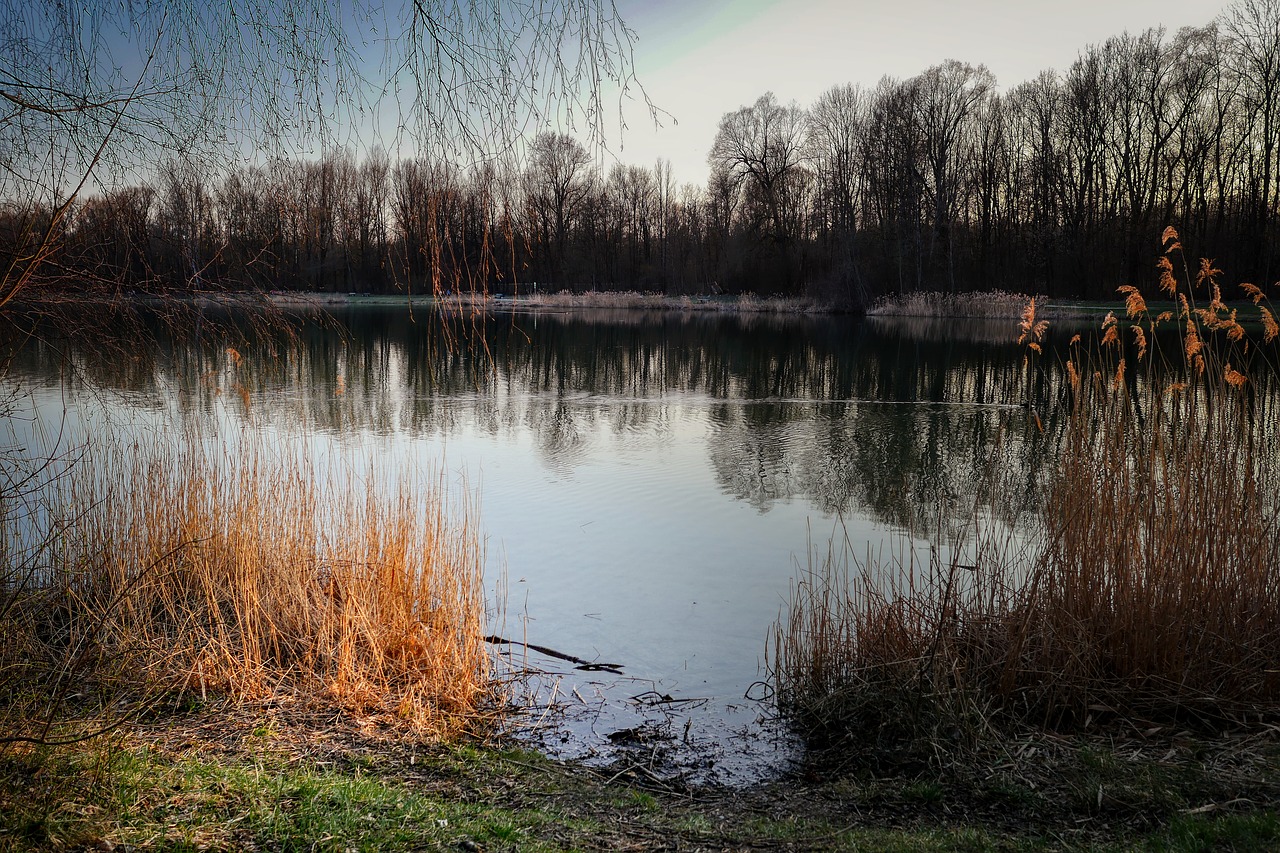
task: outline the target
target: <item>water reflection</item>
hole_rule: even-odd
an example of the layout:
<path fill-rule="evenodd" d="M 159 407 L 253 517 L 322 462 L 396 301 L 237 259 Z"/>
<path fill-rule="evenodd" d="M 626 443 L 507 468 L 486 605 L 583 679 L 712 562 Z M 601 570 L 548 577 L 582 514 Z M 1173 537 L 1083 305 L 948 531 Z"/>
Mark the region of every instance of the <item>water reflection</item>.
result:
<path fill-rule="evenodd" d="M 643 715 L 625 700 L 650 690 L 697 708 L 691 738 L 714 741 L 752 726 L 764 706 L 742 698 L 760 674 L 765 636 L 808 549 L 842 526 L 858 548 L 946 537 L 978 513 L 1014 529 L 1031 518 L 1062 430 L 1067 384 L 1057 359 L 1074 329 L 1057 330 L 1044 357 L 1027 362 L 1013 324 L 609 312 L 443 318 L 398 307 L 351 306 L 328 315 L 300 314 L 267 325 L 209 310 L 198 323 L 174 324 L 132 316 L 115 345 L 47 332 L 25 337 L 12 349 L 5 385 L 24 388 L 41 401 L 52 424 L 65 415 L 88 437 L 104 423 L 141 415 L 155 432 L 194 419 L 229 428 L 241 422 L 287 440 L 297 437 L 402 461 L 446 458 L 480 489 L 484 525 L 508 574 L 504 599 L 515 623 L 496 630 L 588 659 L 623 662 L 627 678 L 606 683 L 538 662 L 575 689 L 593 716 L 571 741 L 588 755 Z M 1255 375 L 1261 440 L 1273 440 L 1272 380 Z M 747 763 L 773 761 L 758 750 Z"/>
<path fill-rule="evenodd" d="M 850 318 L 783 318 L 593 312 L 446 319 L 398 308 L 352 306 L 325 316 L 297 314 L 291 323 L 250 324 L 233 314 L 213 314 L 178 334 L 161 322 L 105 354 L 100 346 L 44 334 L 16 350 L 6 381 L 45 389 L 49 406 L 75 408 L 105 401 L 114 411 L 242 423 L 284 438 L 305 436 L 398 460 L 447 459 L 479 486 L 484 525 L 508 572 L 507 605 L 518 625 L 497 630 L 581 657 L 624 663 L 627 681 L 607 684 L 570 672 L 560 673 L 584 696 L 633 696 L 651 690 L 687 701 L 698 710 L 691 737 L 716 738 L 752 725 L 765 706 L 742 698 L 760 673 L 766 633 L 813 538 L 820 544 L 842 518 L 851 536 L 872 547 L 905 531 L 920 539 L 963 523 L 976 509 L 1013 526 L 1030 511 L 1056 423 L 1046 414 L 1043 432 L 1022 406 L 1030 392 L 1039 410 L 1062 391 L 1062 378 L 1050 360 L 1028 372 L 1012 326 L 872 323 Z M 635 721 L 596 709 L 576 741 L 588 750 Z"/>
<path fill-rule="evenodd" d="M 327 323 L 306 322 L 231 336 L 209 333 L 181 340 L 156 327 L 150 346 L 131 346 L 126 357 L 106 358 L 64 342 L 37 342 L 20 350 L 10 371 L 47 382 L 116 390 L 137 406 L 176 406 L 191 415 L 231 401 L 247 418 L 325 432 L 447 436 L 470 430 L 508 439 L 528 433 L 547 468 L 567 475 L 589 457 L 588 439 L 602 430 L 615 435 L 670 430 L 671 405 L 703 407 L 710 427 L 706 451 L 722 491 L 764 513 L 780 502 L 803 500 L 825 515 L 867 512 L 878 521 L 928 535 L 935 520 L 978 498 L 1006 518 L 1017 518 L 1027 495 L 984 491 L 993 446 L 1024 470 L 1010 480 L 1033 484 L 1039 473 L 1032 422 L 1016 407 L 1026 401 L 1027 373 L 1010 323 L 865 322 L 850 318 L 773 318 L 607 312 L 470 318 L 445 322 L 428 314 L 384 307 L 339 309 Z M 1034 395 L 1052 397 L 1055 371 L 1039 370 L 1034 377 Z"/>

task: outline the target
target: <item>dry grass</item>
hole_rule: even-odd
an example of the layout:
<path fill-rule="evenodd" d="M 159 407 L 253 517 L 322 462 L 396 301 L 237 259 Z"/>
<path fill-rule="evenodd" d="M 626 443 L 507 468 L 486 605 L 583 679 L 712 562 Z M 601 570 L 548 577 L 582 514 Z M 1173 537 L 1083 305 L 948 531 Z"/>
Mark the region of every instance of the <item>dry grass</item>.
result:
<path fill-rule="evenodd" d="M 408 480 L 398 488 L 376 474 L 333 489 L 306 459 L 270 454 L 252 441 L 234 451 L 189 439 L 178 449 L 130 443 L 99 447 L 54 484 L 39 572 L 8 598 L 0 665 L 7 738 L 56 739 L 54 706 L 84 704 L 100 710 L 103 702 L 161 696 L 175 702 L 217 695 L 254 701 L 282 691 L 393 719 L 421 731 L 448 735 L 479 709 L 489 690 L 489 660 L 483 638 L 482 551 L 476 531 L 465 512 L 452 515 L 442 500 L 443 484 Z"/>
<path fill-rule="evenodd" d="M 1021 317 L 1030 299 L 1034 298 L 1038 304 L 1037 312 L 1041 317 L 1057 321 L 1070 320 L 1087 320 L 1096 316 L 1092 309 L 1080 305 L 1052 302 L 1043 296 L 1031 297 L 1024 294 L 995 290 L 995 291 L 946 293 L 931 291 L 922 291 L 886 296 L 876 301 L 867 311 L 868 317 L 891 318 L 907 318 L 946 321 L 962 318 L 988 320 L 1013 320 Z"/>
<path fill-rule="evenodd" d="M 1045 496 L 1041 527 L 1024 553 L 1013 539 L 979 524 L 965 561 L 936 562 L 921 573 L 909 565 L 851 561 L 835 548 L 797 586 L 773 644 L 772 666 L 782 704 L 818 742 L 934 749 L 1026 725 L 1076 731 L 1106 722 L 1131 725 L 1148 734 L 1191 728 L 1209 730 L 1277 716 L 1280 699 L 1280 470 L 1270 397 L 1242 372 L 1249 358 L 1264 390 L 1269 382 L 1259 360 L 1275 336 L 1268 325 L 1253 344 L 1220 298 L 1212 264 L 1176 275 L 1176 234 L 1166 233 L 1168 250 L 1161 260 L 1161 287 L 1183 310 L 1151 317 L 1138 291 L 1124 287 L 1130 328 L 1108 316 L 1098 352 L 1082 353 L 1075 339 L 1066 369 L 1072 387 L 1055 471 Z M 1178 353 L 1162 353 L 1155 344 L 1162 323 L 1178 330 Z"/>
<path fill-rule="evenodd" d="M 946 293 L 930 291 L 918 291 L 882 297 L 867 311 L 868 316 L 893 317 L 978 318 L 996 318 L 1015 319 L 1021 316 L 1028 299 L 1026 295 L 1001 291 Z"/>

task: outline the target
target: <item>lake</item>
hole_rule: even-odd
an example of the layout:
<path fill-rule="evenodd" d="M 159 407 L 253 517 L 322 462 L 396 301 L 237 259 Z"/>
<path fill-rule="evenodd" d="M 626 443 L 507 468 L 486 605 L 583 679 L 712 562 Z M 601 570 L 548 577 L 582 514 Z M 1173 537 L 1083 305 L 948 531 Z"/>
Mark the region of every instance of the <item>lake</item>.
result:
<path fill-rule="evenodd" d="M 937 321 L 625 311 L 437 316 L 429 308 L 355 303 L 322 313 L 301 311 L 261 327 L 248 315 L 207 308 L 177 336 L 156 318 L 137 320 L 147 331 L 105 354 L 93 341 L 35 338 L 20 347 L 3 382 L 33 413 L 10 418 L 8 442 L 35 454 L 94 440 L 184 440 L 183 423 L 201 422 L 202 434 L 232 442 L 244 431 L 300 448 L 358 480 L 362 464 L 439 472 L 447 488 L 474 500 L 487 544 L 491 634 L 617 669 L 580 669 L 558 657 L 501 644 L 505 671 L 524 674 L 513 686 L 531 710 L 512 726 L 553 754 L 599 762 L 648 760 L 702 781 L 739 782 L 783 771 L 796 756 L 796 744 L 774 717 L 765 668 L 769 634 L 811 552 L 846 536 L 853 554 L 907 557 L 956 542 L 975 513 L 1014 530 L 1032 516 L 1046 433 L 1022 404 L 1048 400 L 1058 386 L 1057 369 L 1025 364 L 1014 321 Z"/>

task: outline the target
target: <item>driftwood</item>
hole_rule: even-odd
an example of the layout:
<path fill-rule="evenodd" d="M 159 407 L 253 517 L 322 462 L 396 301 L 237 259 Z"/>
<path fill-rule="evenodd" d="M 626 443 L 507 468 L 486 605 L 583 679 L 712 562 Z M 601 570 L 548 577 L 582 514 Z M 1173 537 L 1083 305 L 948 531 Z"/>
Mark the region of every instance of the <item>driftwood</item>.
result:
<path fill-rule="evenodd" d="M 503 645 L 522 646 L 527 649 L 535 651 L 544 655 L 574 664 L 576 669 L 586 671 L 605 671 L 617 674 L 622 674 L 622 664 L 591 662 L 547 647 L 525 642 L 518 642 L 495 635 L 485 636 L 485 642 L 495 645 Z"/>

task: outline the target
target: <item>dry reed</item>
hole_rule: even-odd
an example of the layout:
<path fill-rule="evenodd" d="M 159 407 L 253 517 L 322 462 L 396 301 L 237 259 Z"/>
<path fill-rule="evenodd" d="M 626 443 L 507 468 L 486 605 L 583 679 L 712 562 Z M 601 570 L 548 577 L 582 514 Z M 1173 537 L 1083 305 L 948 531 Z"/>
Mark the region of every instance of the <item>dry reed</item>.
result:
<path fill-rule="evenodd" d="M 1026 295 L 997 290 L 984 292 L 943 293 L 932 291 L 919 291 L 883 297 L 867 310 L 868 316 L 891 317 L 982 318 L 996 318 L 1015 319 L 1021 316 L 1028 299 Z"/>
<path fill-rule="evenodd" d="M 5 615 L 4 688 L 7 706 L 14 707 L 23 684 L 38 678 L 37 700 L 91 692 L 134 697 L 258 699 L 285 692 L 396 720 L 420 731 L 446 735 L 465 725 L 489 695 L 489 660 L 483 637 L 483 556 L 479 538 L 466 512 L 451 513 L 443 499 L 443 483 L 406 483 L 393 489 L 385 476 L 354 477 L 340 486 L 325 481 L 306 458 L 271 454 L 251 440 L 237 450 L 212 450 L 192 439 L 177 449 L 131 443 L 99 447 L 56 484 L 50 520 L 57 532 L 45 549 L 46 566 Z M 48 737 L 11 718 L 6 725 L 26 737 Z"/>
<path fill-rule="evenodd" d="M 1263 339 L 1252 343 L 1220 296 L 1217 269 L 1204 261 L 1195 275 L 1182 264 L 1176 234 L 1169 230 L 1160 262 L 1161 288 L 1182 310 L 1153 316 L 1136 288 L 1123 288 L 1130 326 L 1108 316 L 1098 350 L 1086 355 L 1075 338 L 1066 368 L 1071 388 L 1056 469 L 1044 497 L 1042 524 L 1026 544 L 978 524 L 967 557 L 934 562 L 925 573 L 901 562 L 855 561 L 834 547 L 796 586 L 773 641 L 770 665 L 782 706 L 818 744 L 913 750 L 969 742 L 985 734 L 1029 725 L 1069 731 L 1120 721 L 1148 734 L 1192 728 L 1214 730 L 1280 713 L 1280 464 L 1272 444 L 1276 437 L 1258 390 L 1242 369 L 1252 358 L 1255 370 L 1275 335 L 1264 321 Z M 1165 353 L 1157 345 L 1161 325 L 1178 330 L 1178 352 Z M 1261 291 L 1249 284 L 1245 293 L 1261 304 Z"/>

